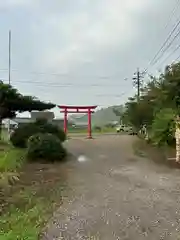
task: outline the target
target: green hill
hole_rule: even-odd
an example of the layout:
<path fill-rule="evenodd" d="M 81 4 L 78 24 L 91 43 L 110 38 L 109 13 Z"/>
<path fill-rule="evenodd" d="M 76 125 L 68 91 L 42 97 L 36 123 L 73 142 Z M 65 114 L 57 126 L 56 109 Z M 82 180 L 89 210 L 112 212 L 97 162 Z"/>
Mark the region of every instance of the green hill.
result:
<path fill-rule="evenodd" d="M 115 114 L 113 109 L 115 109 L 119 112 L 123 112 L 123 106 L 119 105 L 120 106 L 112 106 L 98 110 L 93 114 L 92 115 L 92 125 L 95 126 L 95 125 L 98 126 L 107 125 L 105 124 L 112 123 L 114 121 L 120 121 L 120 117 Z M 86 124 L 88 120 L 88 118 L 87 114 L 85 115 L 74 115 L 70 116 L 70 119 L 74 122 L 78 124 Z"/>

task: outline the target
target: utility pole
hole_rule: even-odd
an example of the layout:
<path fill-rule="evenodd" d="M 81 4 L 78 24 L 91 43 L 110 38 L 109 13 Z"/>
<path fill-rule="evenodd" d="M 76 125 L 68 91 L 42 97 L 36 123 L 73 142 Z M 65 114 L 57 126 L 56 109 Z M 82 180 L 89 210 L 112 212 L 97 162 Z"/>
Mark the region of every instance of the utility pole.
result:
<path fill-rule="evenodd" d="M 137 91 L 138 99 L 139 101 L 140 93 L 140 75 L 139 68 L 137 68 Z"/>
<path fill-rule="evenodd" d="M 8 65 L 9 76 L 8 77 L 8 83 L 11 84 L 11 30 L 9 30 L 8 42 L 9 42 L 8 57 L 9 60 Z M 10 119 L 8 119 L 8 127 L 9 139 L 10 137 Z"/>
<path fill-rule="evenodd" d="M 142 77 L 140 73 L 139 68 L 137 68 L 137 71 L 134 75 L 133 80 L 135 87 L 136 85 L 137 91 L 137 99 L 139 102 L 140 94 L 141 80 Z"/>
<path fill-rule="evenodd" d="M 8 81 L 9 79 L 9 84 L 11 84 L 11 29 L 9 32 L 9 69 L 8 67 L 9 71 L 9 76 Z"/>

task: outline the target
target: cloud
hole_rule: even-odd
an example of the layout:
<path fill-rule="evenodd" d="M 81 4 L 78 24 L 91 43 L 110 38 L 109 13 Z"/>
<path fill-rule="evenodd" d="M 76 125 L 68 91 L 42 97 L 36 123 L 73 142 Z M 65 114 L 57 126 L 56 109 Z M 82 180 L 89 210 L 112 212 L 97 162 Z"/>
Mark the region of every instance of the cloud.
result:
<path fill-rule="evenodd" d="M 8 30 L 12 28 L 12 68 L 19 70 L 12 73 L 12 79 L 20 91 L 46 99 L 61 103 L 78 104 L 82 103 L 82 98 L 84 104 L 98 104 L 107 105 L 120 103 L 132 92 L 129 92 L 132 87 L 132 76 L 137 67 L 141 69 L 145 68 L 158 49 L 172 27 L 171 22 L 165 32 L 163 27 L 168 20 L 175 1 L 163 0 L 90 0 L 55 0 L 51 1 L 47 0 L 7 0 L 0 3 L 0 10 L 4 9 L 7 11 L 1 11 L 0 19 L 1 37 L 0 51 L 1 55 L 0 64 L 2 68 L 7 67 L 8 63 L 7 54 L 8 45 L 7 38 Z M 78 87 L 82 82 L 85 84 L 94 84 L 98 82 L 103 88 L 94 87 L 84 88 Z M 67 82 L 73 83 L 72 87 L 63 88 L 57 85 L 68 83 Z M 113 94 L 117 95 L 123 92 L 127 93 L 121 99 L 113 98 Z M 97 98 L 97 94 L 112 94 L 112 97 Z M 56 76 L 50 73 L 63 73 L 65 74 Z M 45 84 L 38 85 L 33 82 L 40 81 Z M 8 72 L 4 72 L 1 76 L 8 76 Z M 109 88 L 102 84 L 112 84 Z M 48 74 L 38 74 L 38 72 L 44 72 Z M 176 18 L 175 16 L 172 21 L 175 22 Z M 32 74 L 32 72 L 37 72 L 37 74 Z M 105 79 L 100 77 L 105 75 Z M 125 82 L 124 78 L 129 78 Z M 25 83 L 26 79 L 30 83 Z M 115 87 L 118 82 L 119 87 Z M 176 16 L 180 13 L 176 12 Z"/>
<path fill-rule="evenodd" d="M 61 66 L 62 70 L 68 71 L 70 69 L 83 62 L 91 62 L 100 56 L 105 52 L 110 52 L 117 47 L 128 48 L 131 43 L 137 37 L 137 33 L 133 17 L 144 9 L 144 0 L 130 0 L 126 1 L 110 0 L 105 1 L 97 1 L 93 4 L 93 8 L 89 10 L 85 8 L 82 12 L 82 8 L 76 10 L 73 15 L 69 18 L 57 16 L 51 16 L 46 19 L 47 25 L 56 31 L 56 36 L 60 39 L 62 35 L 66 40 L 66 44 L 62 50 L 61 46 L 54 45 L 45 52 L 43 58 L 47 66 L 54 67 Z"/>
<path fill-rule="evenodd" d="M 4 0 L 6 1 L 1 1 L 0 4 L 0 9 L 8 9 L 16 7 L 27 7 L 31 6 L 35 4 L 35 1 L 33 0 Z"/>

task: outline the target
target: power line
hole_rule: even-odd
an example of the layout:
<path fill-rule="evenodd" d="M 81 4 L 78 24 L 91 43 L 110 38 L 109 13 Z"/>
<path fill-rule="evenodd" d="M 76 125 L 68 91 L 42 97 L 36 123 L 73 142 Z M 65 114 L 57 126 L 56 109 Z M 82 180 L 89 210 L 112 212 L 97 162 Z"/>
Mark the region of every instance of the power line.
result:
<path fill-rule="evenodd" d="M 113 97 L 111 96 L 118 98 L 123 96 L 128 92 L 124 92 L 120 94 L 98 94 L 94 96 L 99 97 L 108 97 L 106 96 Z"/>
<path fill-rule="evenodd" d="M 180 58 L 180 54 L 179 56 L 172 62 L 177 62 Z"/>
<path fill-rule="evenodd" d="M 162 58 L 165 52 L 169 49 L 172 44 L 180 34 L 180 28 L 179 30 L 173 38 L 172 40 L 166 47 L 161 54 L 156 60 L 153 64 L 154 65 Z"/>
<path fill-rule="evenodd" d="M 91 78 L 106 79 L 117 78 L 119 77 L 119 73 L 116 75 L 103 75 L 105 76 L 101 75 L 80 75 L 73 73 L 72 74 L 66 73 L 54 73 L 42 72 L 30 71 L 28 72 L 24 72 L 24 74 L 40 75 L 53 76 L 69 77 L 79 77 L 77 78 L 82 77 Z M 21 73 L 23 72 L 17 69 L 11 69 L 12 72 L 21 72 Z M 0 69 L 0 71 L 8 71 L 8 69 L 4 68 L 5 69 Z"/>
<path fill-rule="evenodd" d="M 168 20 L 166 25 L 165 26 L 164 30 L 166 30 L 168 28 L 169 24 L 177 11 L 180 5 L 180 0 L 177 0 L 173 9 L 172 10 L 170 15 L 169 16 L 169 20 Z"/>
<path fill-rule="evenodd" d="M 66 88 L 71 87 L 76 88 L 74 87 L 81 88 L 79 87 L 86 88 L 87 88 L 88 91 L 90 89 L 87 87 L 109 87 L 107 88 L 113 87 L 122 86 L 120 85 L 112 85 L 96 84 L 83 85 L 81 84 L 68 84 L 70 85 L 66 84 L 44 84 L 46 83 L 40 84 L 38 81 L 37 85 L 34 81 L 33 83 L 35 87 L 43 87 L 47 88 L 54 87 L 52 88 L 56 87 L 54 88 L 60 87 L 64 88 L 64 87 Z M 108 96 L 120 97 L 124 95 L 129 92 L 129 88 L 127 92 L 124 92 L 120 94 L 96 94 L 92 96 L 103 97 L 110 97 Z M 22 82 L 20 83 L 25 83 L 32 84 L 32 82 L 30 81 L 26 82 Z M 13 85 L 20 82 L 13 81 Z M 8 83 L 8 80 L 5 81 Z"/>
<path fill-rule="evenodd" d="M 175 32 L 178 27 L 179 27 L 180 23 L 180 19 L 179 19 L 172 30 L 171 31 L 164 42 L 162 44 L 160 48 L 156 53 L 152 59 L 149 63 L 148 66 L 145 71 L 147 71 L 148 67 L 155 64 L 157 62 L 156 59 L 161 52 L 172 36 Z M 178 34 L 175 38 L 174 36 L 174 41 L 175 39 L 179 34 L 178 32 Z"/>
<path fill-rule="evenodd" d="M 179 30 L 173 38 L 172 40 L 166 47 L 158 58 L 151 64 L 149 64 L 149 66 L 152 65 L 152 66 L 156 64 L 163 56 L 168 49 L 169 49 L 172 44 L 180 34 L 180 28 Z M 144 76 L 147 72 L 148 70 L 148 66 L 143 72 Z M 179 23 L 180 25 L 180 20 Z M 171 53 L 170 54 L 171 56 Z"/>
<path fill-rule="evenodd" d="M 170 39 L 171 38 L 173 34 L 176 30 L 180 24 L 180 20 L 179 19 L 175 26 L 170 33 L 163 44 L 162 45 L 158 51 L 150 62 L 149 66 L 150 65 L 152 65 L 159 54 L 163 49 L 164 47 Z"/>
<path fill-rule="evenodd" d="M 165 60 L 169 60 L 167 59 L 172 56 L 179 48 L 180 50 L 180 44 L 166 57 L 161 63 L 161 65 L 167 61 Z"/>
<path fill-rule="evenodd" d="M 100 83 L 102 84 L 93 83 L 89 84 L 79 83 L 64 83 L 52 82 L 48 82 L 36 81 L 32 82 L 31 80 L 15 80 L 14 79 L 13 84 L 19 84 L 17 83 L 26 84 L 31 84 L 35 86 L 40 86 L 44 87 L 42 86 L 53 87 L 76 87 L 80 88 L 97 87 L 119 87 L 123 85 L 121 84 L 108 84 Z M 7 80 L 3 79 L 4 82 L 7 82 Z"/>

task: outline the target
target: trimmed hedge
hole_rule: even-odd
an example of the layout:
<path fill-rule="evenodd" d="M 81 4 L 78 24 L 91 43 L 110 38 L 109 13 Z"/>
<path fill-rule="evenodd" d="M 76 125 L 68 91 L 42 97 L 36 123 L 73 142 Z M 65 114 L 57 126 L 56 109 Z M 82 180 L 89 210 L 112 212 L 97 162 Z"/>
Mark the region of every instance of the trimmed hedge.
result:
<path fill-rule="evenodd" d="M 27 141 L 29 137 L 39 132 L 39 127 L 34 124 L 26 124 L 26 125 L 18 127 L 18 128 L 14 130 L 14 131 L 10 137 L 10 140 L 13 145 L 13 146 L 21 148 L 26 148 L 27 144 Z"/>
<path fill-rule="evenodd" d="M 62 142 L 64 142 L 66 140 L 66 136 L 63 130 L 62 130 L 57 126 L 47 122 L 48 121 L 42 120 L 38 120 L 34 123 L 30 123 L 23 126 L 18 127 L 12 134 L 10 138 L 11 144 L 12 142 L 13 146 L 21 148 L 26 148 L 27 146 L 27 142 L 29 138 L 30 137 L 35 134 L 40 133 L 49 133 L 53 134 Z"/>
<path fill-rule="evenodd" d="M 65 158 L 67 154 L 66 151 L 62 145 L 62 144 L 58 138 L 58 137 L 52 134 L 46 133 L 39 133 L 32 136 L 28 139 L 27 146 L 27 155 L 28 159 L 33 161 L 37 160 L 54 161 L 61 161 Z"/>

